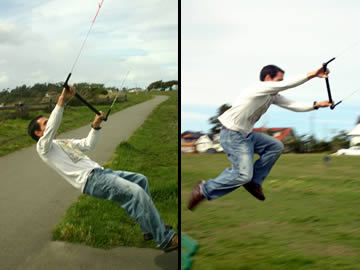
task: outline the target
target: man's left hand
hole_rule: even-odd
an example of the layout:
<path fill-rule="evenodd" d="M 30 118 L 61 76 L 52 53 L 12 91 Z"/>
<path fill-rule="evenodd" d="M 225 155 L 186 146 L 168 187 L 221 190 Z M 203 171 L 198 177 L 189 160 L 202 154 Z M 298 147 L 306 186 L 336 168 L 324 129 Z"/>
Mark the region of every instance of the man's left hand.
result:
<path fill-rule="evenodd" d="M 322 107 L 328 107 L 334 104 L 332 103 L 330 103 L 327 99 L 326 101 L 318 102 L 315 103 L 314 106 L 319 108 Z"/>
<path fill-rule="evenodd" d="M 100 115 L 97 115 L 97 113 L 93 122 L 93 127 L 95 128 L 99 128 L 101 123 L 104 119 L 105 117 L 105 113 L 101 111 L 100 110 Z"/>

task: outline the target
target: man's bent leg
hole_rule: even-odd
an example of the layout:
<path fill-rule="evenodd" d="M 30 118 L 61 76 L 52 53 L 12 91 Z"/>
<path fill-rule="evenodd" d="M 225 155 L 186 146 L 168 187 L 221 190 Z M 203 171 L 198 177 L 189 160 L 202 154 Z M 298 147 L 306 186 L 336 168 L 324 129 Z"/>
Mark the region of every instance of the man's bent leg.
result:
<path fill-rule="evenodd" d="M 145 192 L 143 188 L 138 185 L 126 180 L 109 170 L 95 169 L 93 173 L 88 180 L 84 192 L 86 194 L 96 198 L 111 200 L 119 203 L 121 207 L 125 209 L 127 213 L 139 223 L 142 228 L 153 235 L 155 240 L 160 245 L 161 249 L 166 247 L 174 236 L 175 232 L 166 228 L 158 212 L 149 195 Z"/>
<path fill-rule="evenodd" d="M 143 188 L 146 193 L 151 197 L 148 180 L 147 181 L 147 177 L 142 174 L 133 172 L 125 171 L 114 171 L 112 172 L 116 174 L 120 177 L 133 183 L 137 184 L 142 188 Z M 143 232 L 145 241 L 146 240 L 150 240 L 154 238 L 153 237 L 151 233 L 147 232 L 145 228 L 143 228 L 140 223 L 141 231 Z M 165 225 L 166 228 L 171 229 L 172 229 L 172 225 Z"/>
<path fill-rule="evenodd" d="M 117 174 L 119 177 L 124 178 L 124 179 L 139 185 L 142 189 L 143 188 L 146 193 L 151 197 L 149 187 L 148 181 L 146 177 L 146 176 L 143 175 L 139 173 L 130 172 L 126 171 L 113 171 L 113 173 Z"/>
<path fill-rule="evenodd" d="M 283 151 L 283 146 L 282 142 L 268 135 L 257 132 L 254 132 L 249 136 L 253 142 L 254 146 L 254 152 L 259 154 L 260 158 L 255 162 L 252 182 L 257 184 L 261 186 L 264 180 L 270 172 L 273 166 L 280 156 Z"/>
<path fill-rule="evenodd" d="M 202 192 L 207 199 L 210 200 L 220 197 L 234 190 L 250 181 L 252 179 L 253 171 L 253 149 L 250 140 L 246 136 L 239 132 L 223 129 L 220 136 L 221 145 L 226 153 L 228 158 L 232 164 L 232 168 L 225 169 L 217 178 L 209 180 L 201 185 Z"/>

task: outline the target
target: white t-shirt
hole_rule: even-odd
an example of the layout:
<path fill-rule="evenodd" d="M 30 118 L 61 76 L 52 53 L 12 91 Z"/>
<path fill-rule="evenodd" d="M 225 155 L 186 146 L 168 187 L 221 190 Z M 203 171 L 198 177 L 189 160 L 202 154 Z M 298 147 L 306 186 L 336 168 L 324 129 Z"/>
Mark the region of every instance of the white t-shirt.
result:
<path fill-rule="evenodd" d="M 241 132 L 247 135 L 251 132 L 255 124 L 268 109 L 271 104 L 275 104 L 279 106 L 293 111 L 304 112 L 313 110 L 313 103 L 303 103 L 290 100 L 279 94 L 279 92 L 292 88 L 304 83 L 309 80 L 306 76 L 302 76 L 291 81 L 279 81 L 275 82 L 271 81 L 261 81 L 250 87 L 245 89 L 236 99 L 232 107 L 219 116 L 218 119 L 222 125 L 229 129 Z"/>
<path fill-rule="evenodd" d="M 52 168 L 74 187 L 81 190 L 83 192 L 87 179 L 91 171 L 95 168 L 102 168 L 99 164 L 93 161 L 82 152 L 85 152 L 94 149 L 99 137 L 99 130 L 91 129 L 87 137 L 83 139 L 71 139 L 67 140 L 61 139 L 54 139 L 61 122 L 64 109 L 63 107 L 56 105 L 49 118 L 43 135 L 39 140 L 37 144 L 37 151 L 43 161 Z"/>

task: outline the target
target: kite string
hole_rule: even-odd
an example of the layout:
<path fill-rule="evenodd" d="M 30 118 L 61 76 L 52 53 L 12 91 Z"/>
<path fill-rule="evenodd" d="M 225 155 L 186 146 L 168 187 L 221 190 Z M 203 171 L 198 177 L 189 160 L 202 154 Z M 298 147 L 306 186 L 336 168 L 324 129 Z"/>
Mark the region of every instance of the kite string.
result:
<path fill-rule="evenodd" d="M 98 14 L 102 6 L 104 0 L 101 1 L 103 2 L 99 3 L 99 7 L 95 16 L 88 31 L 86 36 L 82 44 L 78 54 L 72 67 L 70 73 L 73 73 L 73 71 L 77 63 L 83 49 L 90 33 L 92 29 Z"/>
<path fill-rule="evenodd" d="M 347 46 L 341 51 L 340 52 L 337 56 L 334 57 L 337 58 L 341 56 L 351 49 L 356 46 L 360 43 L 360 39 L 355 42 Z"/>

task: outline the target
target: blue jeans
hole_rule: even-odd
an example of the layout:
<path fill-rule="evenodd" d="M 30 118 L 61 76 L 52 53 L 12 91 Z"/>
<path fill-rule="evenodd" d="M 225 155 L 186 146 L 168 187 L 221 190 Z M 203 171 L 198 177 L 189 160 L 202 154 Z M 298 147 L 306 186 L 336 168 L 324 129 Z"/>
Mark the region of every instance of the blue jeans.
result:
<path fill-rule="evenodd" d="M 220 197 L 251 181 L 257 184 L 261 185 L 275 163 L 283 151 L 283 144 L 278 140 L 272 137 L 259 132 L 253 132 L 246 136 L 240 132 L 227 129 L 222 129 L 220 133 L 220 142 L 228 158 L 232 164 L 232 168 L 226 168 L 216 179 L 210 179 L 201 185 L 201 188 L 206 198 L 210 200 Z M 258 154 L 261 157 L 254 163 L 253 161 L 254 157 L 254 153 Z"/>
<path fill-rule="evenodd" d="M 125 209 L 128 214 L 137 221 L 143 233 L 151 233 L 158 244 L 162 248 L 166 247 L 174 235 L 175 232 L 166 228 L 155 206 L 152 201 L 149 189 L 147 178 L 141 174 L 123 171 L 113 171 L 110 169 L 95 168 L 88 178 L 84 191 L 84 193 L 90 196 L 101 199 L 111 200 L 119 203 L 121 207 Z"/>

